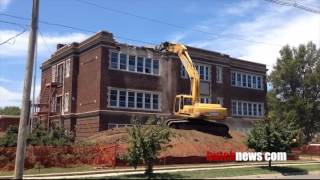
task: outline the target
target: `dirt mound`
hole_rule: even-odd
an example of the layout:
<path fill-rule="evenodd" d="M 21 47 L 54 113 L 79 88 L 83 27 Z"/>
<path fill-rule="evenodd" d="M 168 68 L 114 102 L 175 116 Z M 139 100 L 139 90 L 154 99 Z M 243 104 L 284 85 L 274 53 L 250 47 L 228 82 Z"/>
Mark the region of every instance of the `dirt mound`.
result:
<path fill-rule="evenodd" d="M 206 156 L 207 151 L 216 152 L 243 151 L 249 151 L 245 144 L 246 140 L 246 136 L 240 132 L 234 131 L 229 132 L 232 138 L 226 138 L 205 133 L 194 130 L 182 130 L 172 129 L 174 135 L 171 139 L 168 149 L 164 152 L 162 152 L 161 156 L 172 156 L 176 157 L 197 156 Z M 112 144 L 116 142 L 126 145 L 128 138 L 127 128 L 117 128 L 101 132 L 86 139 L 85 141 L 90 143 L 107 144 Z"/>

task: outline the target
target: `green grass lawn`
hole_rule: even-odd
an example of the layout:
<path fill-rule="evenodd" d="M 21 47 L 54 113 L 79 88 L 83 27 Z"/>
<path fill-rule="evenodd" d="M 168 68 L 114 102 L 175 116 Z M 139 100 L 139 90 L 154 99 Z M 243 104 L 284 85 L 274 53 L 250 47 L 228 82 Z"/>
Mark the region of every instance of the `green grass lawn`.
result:
<path fill-rule="evenodd" d="M 41 168 L 40 170 L 38 169 L 33 169 L 25 170 L 24 173 L 25 175 L 38 174 L 55 173 L 72 172 L 90 171 L 95 170 L 94 167 L 84 165 L 84 166 L 75 167 L 67 168 Z M 15 173 L 12 171 L 0 171 L 0 176 L 11 176 Z"/>
<path fill-rule="evenodd" d="M 176 179 L 187 178 L 191 179 L 206 178 L 227 177 L 236 176 L 255 175 L 260 174 L 268 174 L 281 173 L 285 175 L 285 174 L 289 173 L 306 174 L 310 171 L 320 170 L 320 164 L 315 164 L 317 165 L 306 165 L 288 166 L 282 167 L 284 166 L 275 166 L 270 168 L 266 167 L 254 167 L 242 168 L 226 169 L 204 170 L 184 172 L 166 173 L 158 173 L 154 174 L 153 178 L 156 179 Z M 126 179 L 130 178 L 139 179 L 146 179 L 146 176 L 142 175 L 126 175 L 128 176 L 107 177 L 105 178 L 116 179 Z"/>

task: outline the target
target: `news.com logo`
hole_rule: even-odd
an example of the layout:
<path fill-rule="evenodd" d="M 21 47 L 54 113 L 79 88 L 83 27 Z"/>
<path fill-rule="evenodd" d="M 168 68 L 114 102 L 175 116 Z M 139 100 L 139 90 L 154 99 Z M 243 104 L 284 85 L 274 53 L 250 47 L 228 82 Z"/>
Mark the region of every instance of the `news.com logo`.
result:
<path fill-rule="evenodd" d="M 229 152 L 212 152 L 208 151 L 206 157 L 207 161 L 271 161 L 287 161 L 287 153 L 285 152 L 263 152 L 265 153 L 259 152 L 235 152 L 231 151 Z"/>

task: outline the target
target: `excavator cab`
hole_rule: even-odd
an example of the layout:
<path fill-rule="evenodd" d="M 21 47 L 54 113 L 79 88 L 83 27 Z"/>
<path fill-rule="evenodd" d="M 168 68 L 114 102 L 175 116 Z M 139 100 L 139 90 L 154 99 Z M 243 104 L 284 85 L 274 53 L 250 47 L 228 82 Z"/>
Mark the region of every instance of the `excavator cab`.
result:
<path fill-rule="evenodd" d="M 183 112 L 185 106 L 191 106 L 192 104 L 192 97 L 188 95 L 177 95 L 175 99 L 174 111 L 176 115 L 177 114 L 180 112 Z"/>

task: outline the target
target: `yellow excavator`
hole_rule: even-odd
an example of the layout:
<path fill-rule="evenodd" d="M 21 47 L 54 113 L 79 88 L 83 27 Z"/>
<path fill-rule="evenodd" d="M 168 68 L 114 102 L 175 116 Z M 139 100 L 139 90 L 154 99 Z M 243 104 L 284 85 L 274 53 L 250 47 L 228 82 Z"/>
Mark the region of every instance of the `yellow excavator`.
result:
<path fill-rule="evenodd" d="M 195 67 L 187 51 L 187 49 L 184 45 L 175 43 L 164 42 L 155 48 L 157 51 L 176 54 L 179 58 L 187 73 L 190 80 L 190 86 L 191 90 L 190 94 L 180 94 L 176 95 L 174 105 L 173 116 L 167 120 L 167 125 L 172 128 L 181 129 L 193 129 L 207 132 L 212 134 L 224 136 L 229 136 L 228 132 L 229 130 L 228 126 L 220 122 L 225 120 L 227 116 L 227 109 L 223 107 L 219 104 L 214 104 L 200 103 L 200 80 L 198 72 Z"/>

